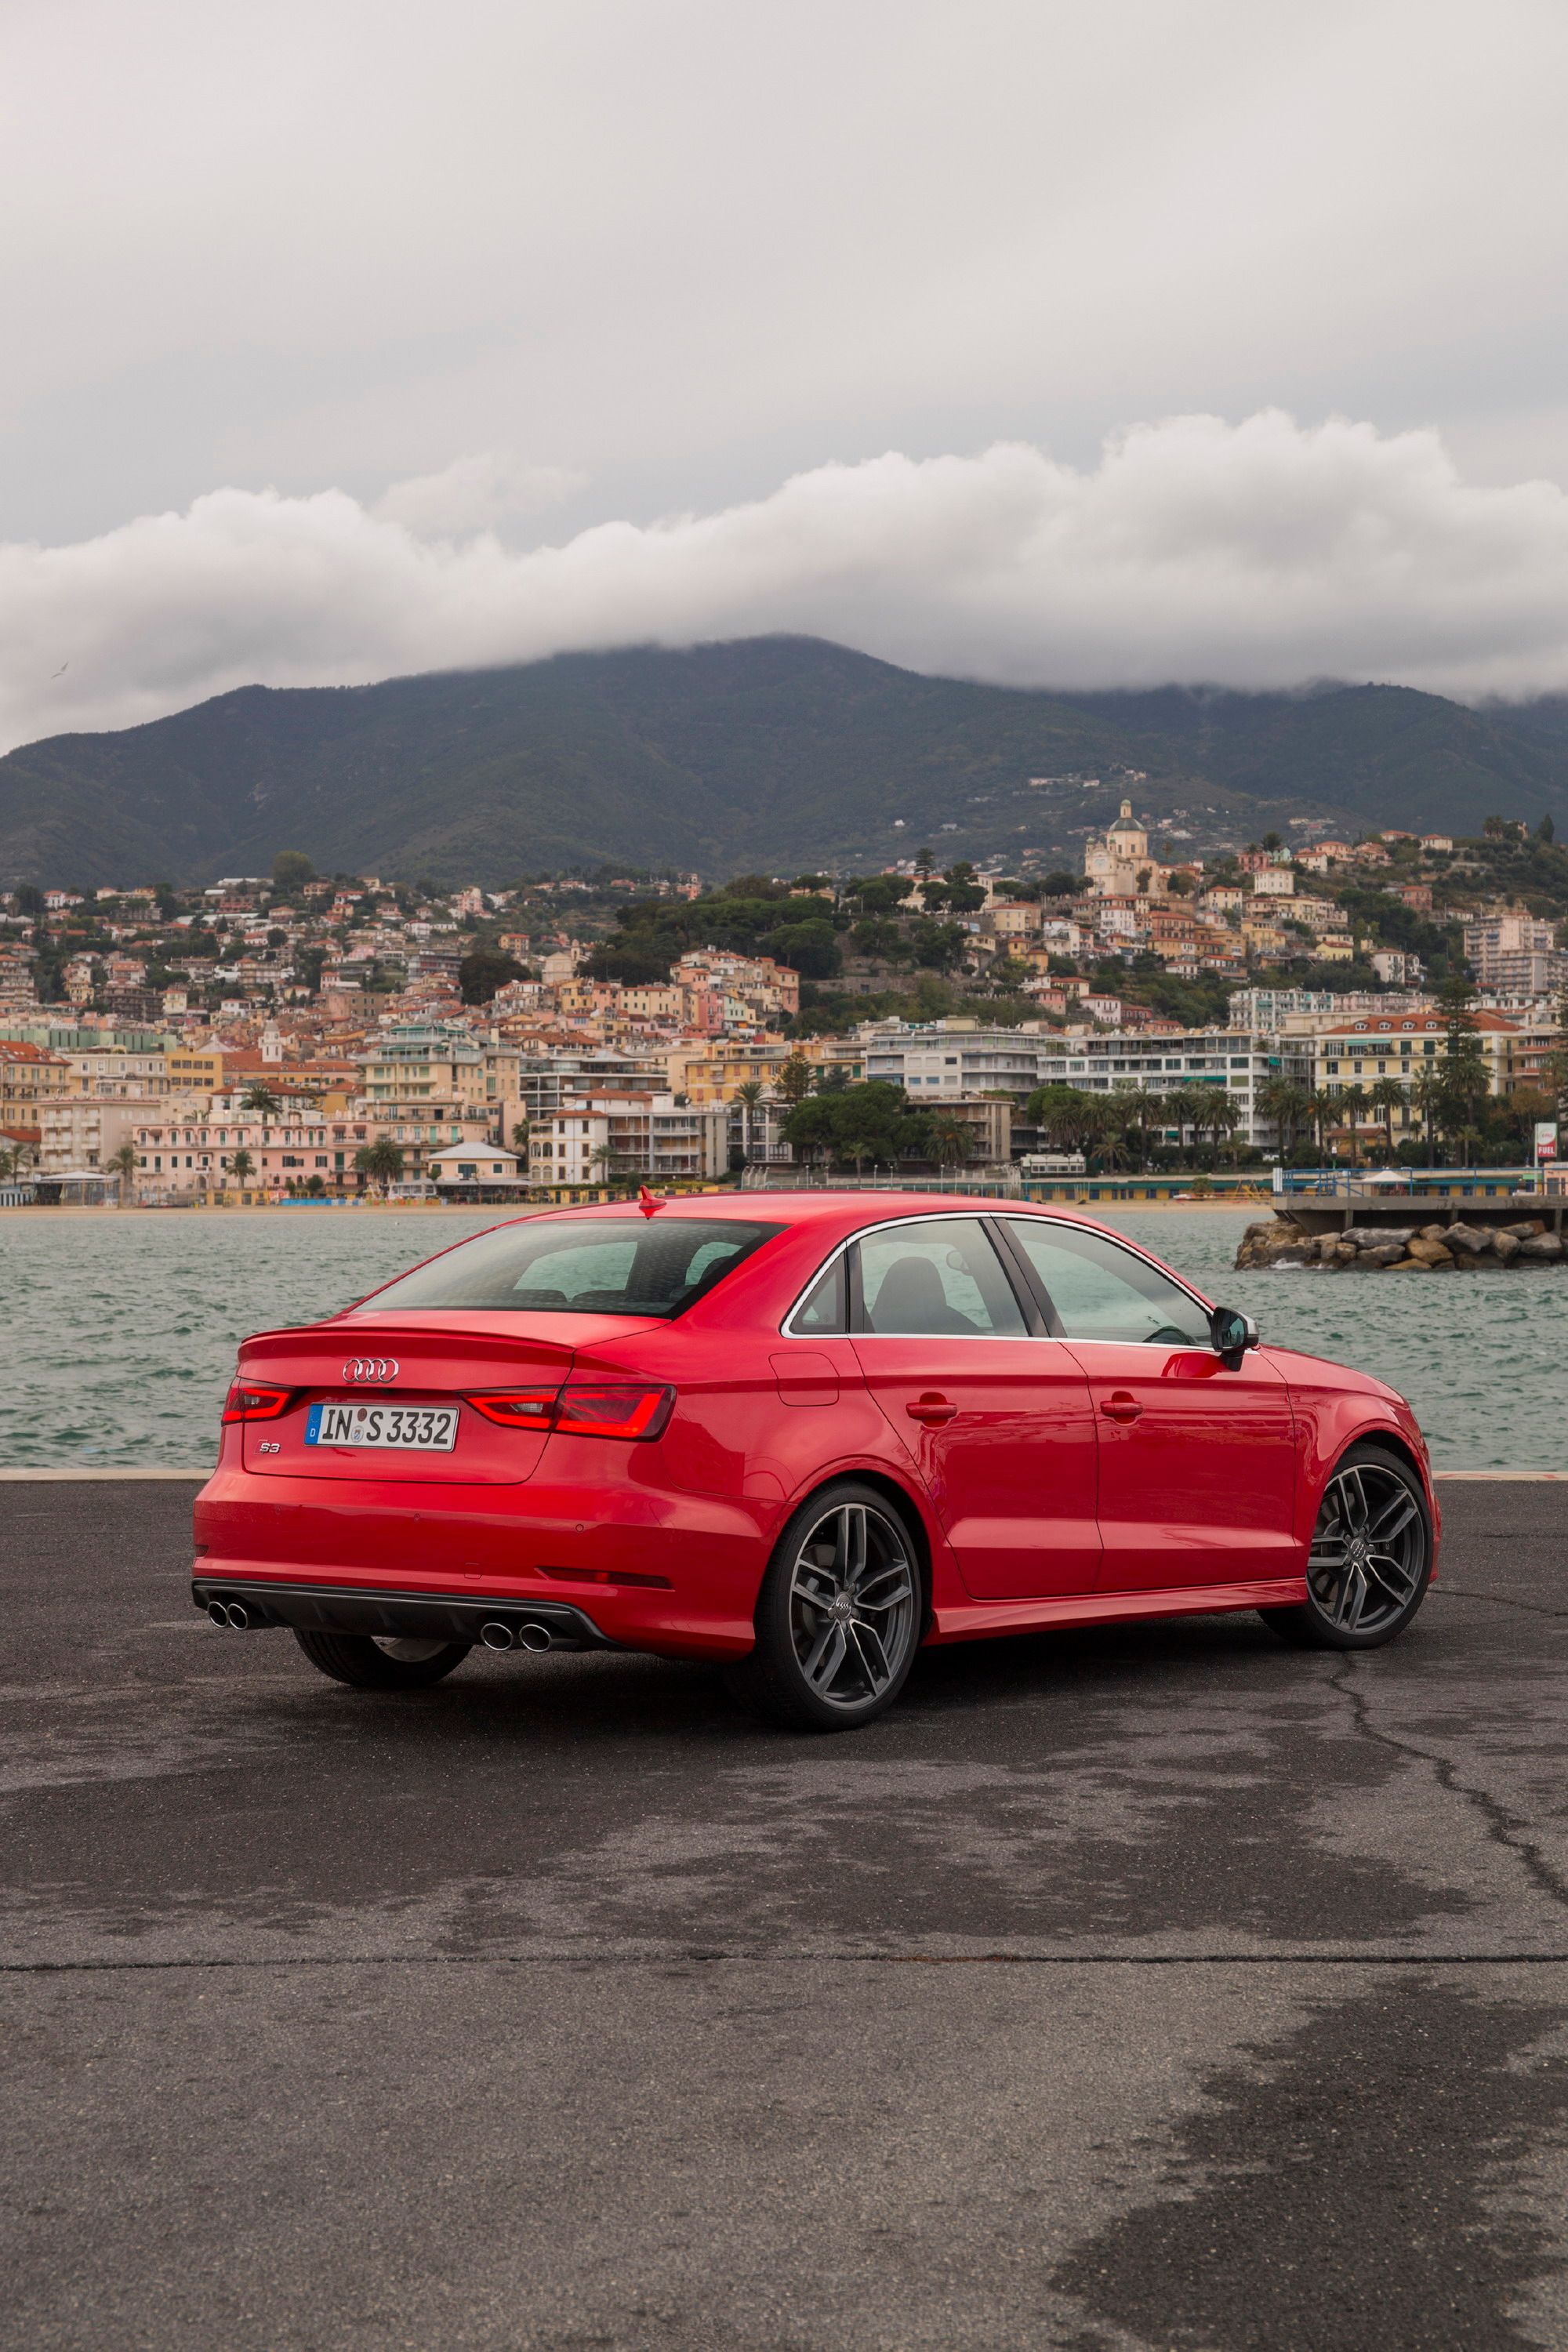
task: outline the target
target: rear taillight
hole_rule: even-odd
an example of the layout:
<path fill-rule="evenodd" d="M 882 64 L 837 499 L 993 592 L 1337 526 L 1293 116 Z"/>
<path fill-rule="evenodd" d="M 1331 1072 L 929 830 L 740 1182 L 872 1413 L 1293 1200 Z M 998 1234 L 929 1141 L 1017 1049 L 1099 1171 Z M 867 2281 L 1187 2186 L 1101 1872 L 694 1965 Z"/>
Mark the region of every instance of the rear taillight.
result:
<path fill-rule="evenodd" d="M 499 1425 L 547 1430 L 552 1426 L 559 1391 L 553 1388 L 474 1395 L 467 1401 L 483 1416 Z"/>
<path fill-rule="evenodd" d="M 229 1391 L 222 1414 L 223 1423 L 269 1420 L 279 1417 L 286 1410 L 294 1392 L 290 1388 L 236 1381 Z"/>
<path fill-rule="evenodd" d="M 629 1383 L 583 1384 L 568 1385 L 562 1392 L 556 1411 L 555 1427 L 563 1433 L 626 1440 L 656 1438 L 667 1425 L 675 1400 L 674 1388 Z"/>
<path fill-rule="evenodd" d="M 499 1425 L 630 1441 L 658 1438 L 668 1423 L 675 1399 L 674 1388 L 626 1382 L 582 1383 L 557 1390 L 526 1390 L 470 1396 L 467 1401 L 485 1417 Z"/>

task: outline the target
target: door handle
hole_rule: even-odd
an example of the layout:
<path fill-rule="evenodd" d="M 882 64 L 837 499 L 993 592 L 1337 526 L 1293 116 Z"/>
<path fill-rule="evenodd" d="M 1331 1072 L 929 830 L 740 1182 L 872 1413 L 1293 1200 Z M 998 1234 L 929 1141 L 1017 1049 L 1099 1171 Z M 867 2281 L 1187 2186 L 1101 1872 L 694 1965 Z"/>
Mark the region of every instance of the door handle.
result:
<path fill-rule="evenodd" d="M 906 1412 L 910 1418 L 929 1426 L 942 1425 L 957 1415 L 958 1407 L 938 1393 L 929 1392 L 906 1404 Z"/>
<path fill-rule="evenodd" d="M 1115 1391 L 1101 1400 L 1100 1410 L 1103 1415 L 1118 1423 L 1131 1423 L 1141 1417 L 1144 1408 L 1127 1391 Z"/>

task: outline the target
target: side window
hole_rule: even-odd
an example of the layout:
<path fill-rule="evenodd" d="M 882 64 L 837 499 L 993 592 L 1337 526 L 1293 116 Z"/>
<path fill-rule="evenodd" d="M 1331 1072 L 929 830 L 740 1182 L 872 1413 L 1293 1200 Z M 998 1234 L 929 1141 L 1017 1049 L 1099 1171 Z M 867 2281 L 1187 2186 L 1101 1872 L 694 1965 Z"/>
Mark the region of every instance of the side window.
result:
<path fill-rule="evenodd" d="M 841 1251 L 820 1276 L 795 1315 L 789 1328 L 797 1335 L 824 1335 L 841 1334 L 847 1330 L 847 1256 Z"/>
<path fill-rule="evenodd" d="M 910 1335 L 1026 1336 L 1024 1318 L 994 1248 L 977 1220 L 932 1219 L 868 1234 L 858 1243 L 860 1284 L 866 1330 Z"/>
<path fill-rule="evenodd" d="M 1008 1219 L 1008 1228 L 1047 1290 L 1067 1339 L 1210 1346 L 1211 1333 L 1205 1310 L 1160 1272 L 1118 1244 L 1087 1230 L 1032 1220 Z"/>

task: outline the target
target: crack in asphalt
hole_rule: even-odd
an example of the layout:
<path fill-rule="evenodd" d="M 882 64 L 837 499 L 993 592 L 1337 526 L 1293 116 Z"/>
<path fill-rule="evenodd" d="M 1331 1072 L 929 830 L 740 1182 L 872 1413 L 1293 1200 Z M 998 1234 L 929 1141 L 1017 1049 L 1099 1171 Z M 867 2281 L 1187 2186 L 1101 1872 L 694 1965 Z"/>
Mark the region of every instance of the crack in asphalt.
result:
<path fill-rule="evenodd" d="M 1462 1800 L 1479 1816 L 1488 1840 L 1517 1858 L 1534 1885 L 1560 1906 L 1568 1906 L 1568 1885 L 1545 1858 L 1538 1845 L 1522 1834 L 1525 1824 L 1488 1791 L 1461 1780 L 1454 1764 L 1446 1757 L 1379 1727 L 1372 1719 L 1368 1700 L 1342 1679 L 1355 1671 L 1348 1659 L 1338 1674 L 1326 1676 L 1327 1685 L 1348 1701 L 1357 1734 L 1410 1760 L 1418 1760 L 1431 1767 L 1440 1788 Z"/>
<path fill-rule="evenodd" d="M 1568 1611 L 1556 1609 L 1519 1600 L 1512 1597 L 1471 1591 L 1445 1583 L 1436 1588 L 1444 1598 L 1462 1598 L 1472 1599 L 1552 1619 L 1568 1620 Z"/>

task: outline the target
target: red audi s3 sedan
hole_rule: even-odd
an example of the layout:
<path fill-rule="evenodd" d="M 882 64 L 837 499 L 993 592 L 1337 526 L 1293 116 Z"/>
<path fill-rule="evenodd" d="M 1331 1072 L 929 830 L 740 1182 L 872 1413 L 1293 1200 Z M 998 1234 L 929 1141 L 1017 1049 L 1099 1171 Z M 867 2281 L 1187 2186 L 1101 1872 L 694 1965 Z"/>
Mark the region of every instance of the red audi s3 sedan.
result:
<path fill-rule="evenodd" d="M 866 1723 L 897 1699 L 920 1645 L 1124 1618 L 1254 1609 L 1289 1643 L 1350 1650 L 1386 1643 L 1415 1616 L 1435 1568 L 1438 1517 L 1424 1438 L 1405 1401 L 1373 1378 L 1260 1343 L 1249 1318 L 1210 1302 L 1149 1254 L 1078 1214 L 963 1197 L 821 1192 L 687 1198 L 540 1212 L 466 1239 L 326 1321 L 248 1339 L 225 1409 L 219 1465 L 195 1504 L 195 1601 L 227 1627 L 288 1627 L 321 1673 L 363 1689 L 411 1689 L 440 1681 L 471 1649 L 615 1647 L 720 1662 L 754 1711 L 784 1726 L 831 1730 Z"/>

